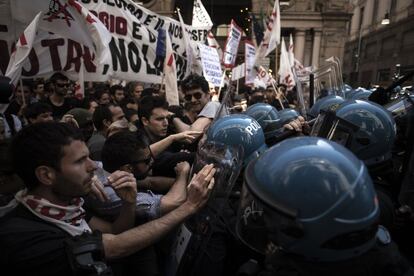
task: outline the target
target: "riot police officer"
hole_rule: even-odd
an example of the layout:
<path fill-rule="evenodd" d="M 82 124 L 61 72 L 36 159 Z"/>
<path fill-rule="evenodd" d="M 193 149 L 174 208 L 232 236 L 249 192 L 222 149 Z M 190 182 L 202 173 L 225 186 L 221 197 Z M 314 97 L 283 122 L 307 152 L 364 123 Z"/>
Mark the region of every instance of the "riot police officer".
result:
<path fill-rule="evenodd" d="M 266 254 L 266 262 L 259 275 L 413 275 L 413 271 L 405 259 L 400 256 L 386 229 L 378 226 L 379 208 L 375 191 L 366 166 L 348 150 L 339 144 L 318 137 L 299 137 L 286 140 L 274 146 L 248 165 L 245 171 L 245 182 L 240 210 L 238 215 L 237 234 L 251 247 Z M 247 236 L 248 229 L 266 229 L 264 237 L 258 239 L 251 235 Z"/>

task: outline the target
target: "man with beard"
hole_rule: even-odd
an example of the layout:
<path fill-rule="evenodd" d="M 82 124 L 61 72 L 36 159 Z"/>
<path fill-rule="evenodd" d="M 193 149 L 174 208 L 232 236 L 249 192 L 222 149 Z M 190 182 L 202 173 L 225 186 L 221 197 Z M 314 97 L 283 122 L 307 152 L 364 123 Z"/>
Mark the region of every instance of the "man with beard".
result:
<path fill-rule="evenodd" d="M 53 93 L 47 98 L 45 102 L 49 104 L 52 108 L 52 115 L 55 120 L 59 120 L 70 110 L 75 107 L 81 106 L 75 98 L 67 98 L 66 96 L 68 92 L 69 85 L 69 81 L 67 77 L 60 73 L 56 73 L 51 77 L 51 81 L 53 86 Z"/>
<path fill-rule="evenodd" d="M 210 101 L 209 85 L 205 78 L 201 76 L 195 75 L 190 75 L 182 82 L 181 87 L 184 94 L 184 98 L 186 102 L 190 105 L 191 112 L 197 113 L 197 119 L 190 125 L 184 123 L 180 118 L 174 117 L 172 121 L 178 133 L 187 130 L 200 131 L 200 133 L 195 137 L 199 137 L 207 128 L 210 124 L 220 106 L 219 102 Z"/>
<path fill-rule="evenodd" d="M 0 264 L 5 270 L 24 275 L 111 275 L 108 268 L 109 262 L 131 255 L 154 243 L 200 209 L 208 199 L 209 192 L 213 187 L 215 170 L 212 165 L 207 165 L 189 183 L 186 197 L 182 205 L 160 218 L 134 228 L 136 204 L 136 181 L 133 175 L 124 171 L 116 171 L 106 178 L 107 182 L 124 202 L 116 222 L 111 223 L 86 213 L 82 207 L 83 197 L 95 188 L 93 178 L 96 165 L 89 157 L 89 151 L 82 139 L 81 133 L 69 124 L 52 122 L 34 124 L 22 130 L 12 143 L 13 168 L 23 180 L 27 189 L 19 192 L 16 196 L 16 204 L 12 210 L 0 219 Z"/>

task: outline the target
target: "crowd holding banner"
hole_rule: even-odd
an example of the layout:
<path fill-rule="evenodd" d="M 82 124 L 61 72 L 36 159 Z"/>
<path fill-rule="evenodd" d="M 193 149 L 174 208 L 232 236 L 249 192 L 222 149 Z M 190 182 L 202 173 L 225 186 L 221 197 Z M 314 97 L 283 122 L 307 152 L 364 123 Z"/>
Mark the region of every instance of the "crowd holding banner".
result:
<path fill-rule="evenodd" d="M 70 36 L 54 31 L 55 34 L 39 31 L 33 46 L 33 52 L 22 73 L 23 77 L 44 76 L 50 75 L 55 71 L 65 71 L 70 78 L 75 79 L 80 67 L 81 56 L 85 65 L 85 81 L 103 81 L 112 78 L 127 80 L 138 80 L 156 83 L 161 83 L 162 77 L 162 62 L 157 59 L 156 50 L 158 29 L 165 28 L 171 36 L 172 47 L 176 55 L 177 78 L 182 79 L 187 73 L 187 61 L 186 57 L 187 45 L 182 38 L 184 34 L 180 23 L 173 19 L 159 15 L 148 10 L 131 1 L 123 1 L 129 5 L 116 5 L 111 2 L 97 1 L 80 1 L 81 5 L 87 9 L 99 19 L 107 28 L 111 35 L 110 40 L 107 44 L 110 55 L 105 57 L 98 62 L 90 46 L 97 44 L 88 42 L 82 34 L 80 39 L 74 39 L 74 35 Z M 9 32 L 1 33 L 0 39 L 1 51 L 10 53 L 11 41 L 14 41 L 15 35 L 11 25 L 17 20 L 29 24 L 39 6 L 30 1 L 19 0 L 24 8 L 19 10 L 16 15 L 6 14 L 6 20 Z M 191 41 L 198 42 L 204 42 L 206 38 L 209 27 L 202 27 L 194 28 L 190 26 L 185 26 Z M 74 29 L 73 22 L 77 18 L 69 19 L 56 15 L 53 19 L 54 23 L 61 21 L 59 25 L 51 24 L 57 26 L 65 26 L 69 22 Z M 2 61 L 2 72 L 4 75 L 6 67 Z M 46 22 L 50 16 L 46 15 L 41 19 Z M 72 31 L 67 34 L 77 34 L 77 31 Z M 24 30 L 16 29 L 16 33 L 20 33 Z M 49 2 L 41 1 L 43 6 Z M 66 5 L 60 4 L 61 9 Z M 42 30 L 51 31 L 51 28 Z M 8 3 L 3 3 L 6 8 Z M 50 9 L 46 6 L 46 12 Z M 54 1 L 60 3 L 65 1 Z"/>
<path fill-rule="evenodd" d="M 6 32 L 0 32 L 0 50 L 7 55 L 0 59 L 0 74 L 8 74 L 15 81 L 20 75 L 24 78 L 47 77 L 56 72 L 62 72 L 74 81 L 81 78 L 85 81 L 106 81 L 112 79 L 142 81 L 153 83 L 165 83 L 170 87 L 173 79 L 180 80 L 192 73 L 200 74 L 204 72 L 215 86 L 219 86 L 218 75 L 221 70 L 215 61 L 214 70 L 206 70 L 206 55 L 202 64 L 201 45 L 205 43 L 216 49 L 222 65 L 226 68 L 234 68 L 241 38 L 245 34 L 232 19 L 223 52 L 210 30 L 213 24 L 205 8 L 199 0 L 194 1 L 193 26 L 185 25 L 178 10 L 179 21 L 155 13 L 130 0 L 120 1 L 59 0 L 41 1 L 16 0 L 18 1 L 2 0 L 0 3 L 4 17 L 1 22 L 6 28 Z M 261 79 L 264 75 L 257 62 L 268 55 L 280 41 L 280 14 L 278 1 L 275 2 L 263 39 L 257 49 L 253 44 L 245 41 L 245 64 L 243 68 L 245 72 L 236 75 L 241 78 L 245 76 L 245 85 L 253 86 L 257 73 Z M 37 10 L 42 10 L 42 14 L 38 15 L 38 27 L 27 29 L 25 35 L 33 42 L 21 48 L 22 44 L 13 45 L 17 34 L 23 33 L 23 27 L 32 22 Z M 165 32 L 169 34 L 170 46 L 174 54 L 174 70 L 171 66 L 172 57 L 166 57 L 166 37 L 159 34 Z M 172 86 L 173 95 L 170 101 L 176 102 L 178 91 Z M 293 46 L 290 44 L 289 59 L 293 57 Z M 16 47 L 17 53 L 10 52 Z M 23 8 L 15 9 L 16 5 Z M 165 49 L 161 52 L 160 45 Z M 173 69 L 167 74 L 168 68 Z M 208 48 L 203 48 L 205 53 Z"/>

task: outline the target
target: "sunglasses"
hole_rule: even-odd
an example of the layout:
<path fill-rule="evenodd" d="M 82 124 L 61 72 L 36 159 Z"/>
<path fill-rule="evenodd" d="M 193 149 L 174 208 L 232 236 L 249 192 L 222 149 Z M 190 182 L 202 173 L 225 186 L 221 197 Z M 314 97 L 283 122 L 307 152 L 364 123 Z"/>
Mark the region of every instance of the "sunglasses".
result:
<path fill-rule="evenodd" d="M 65 83 L 67 84 L 57 83 L 56 82 L 56 86 L 62 88 L 70 86 L 68 85 L 70 84 Z"/>
<path fill-rule="evenodd" d="M 191 101 L 193 96 L 196 100 L 202 99 L 201 98 L 203 94 L 200 92 L 196 92 L 192 94 L 188 94 L 184 96 L 184 99 L 187 101 Z"/>

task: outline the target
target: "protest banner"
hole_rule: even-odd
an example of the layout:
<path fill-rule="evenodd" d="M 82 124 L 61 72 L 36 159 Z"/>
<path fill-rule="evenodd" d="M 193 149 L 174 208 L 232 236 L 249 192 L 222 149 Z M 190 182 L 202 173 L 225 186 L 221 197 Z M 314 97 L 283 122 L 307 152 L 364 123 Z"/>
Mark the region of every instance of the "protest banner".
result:
<path fill-rule="evenodd" d="M 255 61 L 255 57 L 256 49 L 252 42 L 246 40 L 245 45 L 245 85 L 249 86 L 254 84 L 254 80 L 256 76 L 256 70 L 254 69 Z"/>
<path fill-rule="evenodd" d="M 236 24 L 234 20 L 232 20 L 230 26 L 224 50 L 223 61 L 223 65 L 227 68 L 231 68 L 234 66 L 236 59 L 239 45 L 242 35 L 242 29 Z"/>
<path fill-rule="evenodd" d="M 220 86 L 222 77 L 222 73 L 219 56 L 217 51 L 215 48 L 201 44 L 199 44 L 200 53 L 202 62 L 203 72 L 204 76 L 208 82 L 212 83 L 216 87 Z"/>
<path fill-rule="evenodd" d="M 71 78 L 77 78 L 75 73 L 79 72 L 81 56 L 85 64 L 85 81 L 104 81 L 112 78 L 157 83 L 161 83 L 164 59 L 156 56 L 156 50 L 158 29 L 165 28 L 170 34 L 176 61 L 177 78 L 182 79 L 185 75 L 187 66 L 186 53 L 186 45 L 183 40 L 183 33 L 179 22 L 171 18 L 165 17 L 148 10 L 129 0 L 116 1 L 90 0 L 80 0 L 79 3 L 86 8 L 102 22 L 111 34 L 110 42 L 105 45 L 109 48 L 110 56 L 100 64 L 92 49 L 76 40 L 60 35 L 39 32 L 40 37 L 35 40 L 33 48 L 23 73 L 24 77 L 33 77 L 39 74 L 50 75 L 54 72 L 49 70 L 62 71 Z M 0 51 L 2 55 L 0 62 L 0 73 L 5 73 L 13 44 L 9 41 L 17 41 L 15 33 L 20 34 L 25 29 L 16 30 L 11 25 L 18 21 L 20 26 L 30 22 L 33 18 L 25 17 L 21 14 L 18 19 L 27 20 L 27 22 L 11 20 L 11 14 L 6 12 L 4 22 L 6 21 L 5 32 L 0 32 Z M 189 35 L 192 48 L 196 42 L 204 42 L 207 36 L 208 27 L 193 28 L 185 25 L 185 30 Z M 34 10 L 38 12 L 37 2 L 44 2 L 51 4 L 57 1 L 63 4 L 64 0 L 17 0 L 23 3 L 18 13 L 32 14 Z"/>

